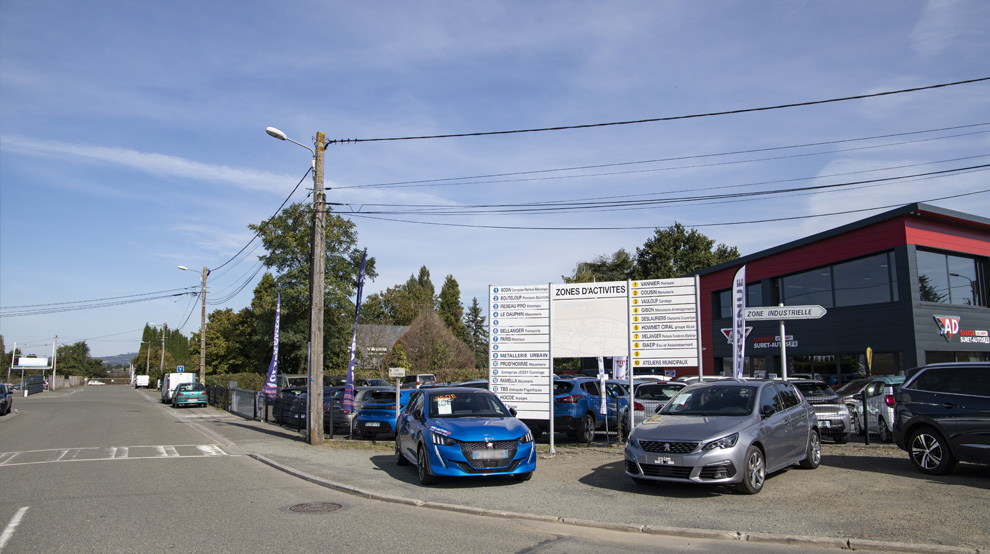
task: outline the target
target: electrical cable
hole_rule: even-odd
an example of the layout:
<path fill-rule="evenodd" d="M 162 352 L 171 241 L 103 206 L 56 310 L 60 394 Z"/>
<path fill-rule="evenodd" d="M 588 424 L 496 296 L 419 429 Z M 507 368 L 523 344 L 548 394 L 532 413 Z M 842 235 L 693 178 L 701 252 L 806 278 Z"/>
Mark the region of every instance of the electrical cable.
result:
<path fill-rule="evenodd" d="M 990 77 L 982 77 L 966 80 L 904 89 L 821 100 L 809 101 L 754 108 L 747 108 L 687 115 L 673 116 L 624 121 L 539 128 L 437 135 L 397 137 L 368 139 L 349 139 L 331 140 L 325 143 L 325 147 L 337 143 L 353 143 L 454 138 L 501 135 L 571 130 L 660 122 L 748 113 L 810 106 L 910 93 L 988 81 Z"/>

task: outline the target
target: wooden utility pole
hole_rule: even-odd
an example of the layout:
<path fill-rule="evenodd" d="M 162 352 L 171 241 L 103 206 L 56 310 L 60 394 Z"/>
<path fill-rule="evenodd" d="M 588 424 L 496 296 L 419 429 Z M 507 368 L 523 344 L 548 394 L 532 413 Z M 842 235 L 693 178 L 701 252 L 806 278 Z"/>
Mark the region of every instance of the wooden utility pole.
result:
<path fill-rule="evenodd" d="M 311 270 L 310 359 L 308 375 L 308 435 L 309 443 L 313 445 L 324 444 L 323 422 L 324 360 L 323 347 L 324 326 L 325 262 L 325 244 L 326 206 L 324 188 L 324 167 L 325 133 L 317 132 L 315 142 L 314 164 L 313 229 Z"/>
<path fill-rule="evenodd" d="M 199 382 L 205 384 L 205 365 L 206 347 L 205 343 L 206 321 L 206 280 L 209 273 L 208 267 L 204 266 L 202 277 L 202 311 L 200 337 L 200 355 Z"/>

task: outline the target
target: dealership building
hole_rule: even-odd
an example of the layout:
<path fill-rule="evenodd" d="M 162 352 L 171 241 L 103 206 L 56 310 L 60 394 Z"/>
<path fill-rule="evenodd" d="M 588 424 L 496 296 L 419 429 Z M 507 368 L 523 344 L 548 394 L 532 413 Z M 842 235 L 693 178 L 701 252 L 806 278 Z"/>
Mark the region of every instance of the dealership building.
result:
<path fill-rule="evenodd" d="M 700 299 L 704 373 L 731 375 L 733 366 L 732 329 L 732 283 L 737 270 L 744 265 L 746 307 L 821 306 L 825 314 L 813 319 L 821 310 L 801 312 L 813 316 L 781 320 L 763 319 L 746 321 L 745 375 L 761 377 L 782 375 L 781 343 L 783 339 L 788 373 L 817 374 L 831 382 L 843 382 L 863 374 L 899 374 L 908 368 L 939 361 L 990 361 L 990 219 L 919 203 L 915 203 L 700 271 Z"/>

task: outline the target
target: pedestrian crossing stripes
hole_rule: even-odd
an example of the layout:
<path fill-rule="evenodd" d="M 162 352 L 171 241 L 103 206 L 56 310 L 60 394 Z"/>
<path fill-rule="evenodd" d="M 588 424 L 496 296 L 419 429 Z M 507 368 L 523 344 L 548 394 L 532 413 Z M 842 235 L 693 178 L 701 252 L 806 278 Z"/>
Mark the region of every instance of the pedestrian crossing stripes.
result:
<path fill-rule="evenodd" d="M 214 443 L 203 445 L 171 445 L 92 447 L 40 450 L 16 452 L 0 452 L 0 467 L 79 461 L 103 461 L 101 460 L 194 458 L 228 456 L 230 454 Z"/>

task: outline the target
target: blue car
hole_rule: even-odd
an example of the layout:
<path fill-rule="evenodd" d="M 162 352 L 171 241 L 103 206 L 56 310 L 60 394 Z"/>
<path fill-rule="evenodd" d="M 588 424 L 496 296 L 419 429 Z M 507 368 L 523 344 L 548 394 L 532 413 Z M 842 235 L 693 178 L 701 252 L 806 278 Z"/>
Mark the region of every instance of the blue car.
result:
<path fill-rule="evenodd" d="M 376 439 L 382 437 L 391 437 L 395 430 L 397 409 L 395 403 L 395 389 L 388 389 L 373 392 L 366 398 L 364 404 L 358 412 L 355 421 L 355 434 L 360 438 Z M 417 389 L 406 389 L 401 391 L 399 409 L 406 405 L 411 395 Z"/>
<path fill-rule="evenodd" d="M 418 388 L 400 415 L 395 440 L 395 458 L 398 465 L 408 465 L 411 461 L 418 466 L 418 478 L 423 485 L 433 484 L 439 476 L 482 476 L 511 475 L 519 481 L 529 480 L 536 467 L 536 455 L 533 436 L 528 427 L 523 423 L 491 392 L 483 389 L 463 387 Z"/>
<path fill-rule="evenodd" d="M 605 384 L 607 414 L 601 413 L 601 384 L 598 379 L 589 378 L 561 379 L 553 381 L 553 396 L 554 432 L 565 432 L 570 438 L 589 445 L 598 431 L 618 432 L 622 436 L 628 435 L 628 423 L 629 395 L 626 384 L 621 381 L 607 380 Z M 526 424 L 530 426 L 536 436 L 549 431 L 549 422 L 544 420 L 527 420 Z"/>

